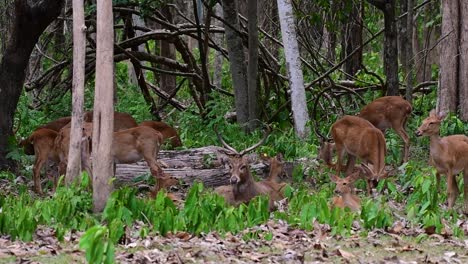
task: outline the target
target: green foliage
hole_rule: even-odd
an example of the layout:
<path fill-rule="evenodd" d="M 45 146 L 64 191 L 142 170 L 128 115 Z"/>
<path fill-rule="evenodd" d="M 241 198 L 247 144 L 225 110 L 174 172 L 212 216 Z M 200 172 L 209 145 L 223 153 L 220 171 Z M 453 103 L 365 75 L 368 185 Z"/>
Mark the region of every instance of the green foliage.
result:
<path fill-rule="evenodd" d="M 115 251 L 114 245 L 111 241 L 111 233 L 110 229 L 106 226 L 96 225 L 87 230 L 83 236 L 80 239 L 79 245 L 81 249 L 84 249 L 86 253 L 86 260 L 91 264 L 110 263 L 114 263 Z"/>

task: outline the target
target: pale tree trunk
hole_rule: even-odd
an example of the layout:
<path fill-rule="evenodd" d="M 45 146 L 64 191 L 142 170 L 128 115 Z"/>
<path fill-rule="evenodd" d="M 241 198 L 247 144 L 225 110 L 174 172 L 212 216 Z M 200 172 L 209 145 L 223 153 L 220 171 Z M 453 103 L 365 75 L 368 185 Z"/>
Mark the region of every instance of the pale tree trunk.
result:
<path fill-rule="evenodd" d="M 459 104 L 460 118 L 464 121 L 468 121 L 468 1 L 460 1 L 460 50 L 459 63 L 460 67 L 459 72 L 459 93 L 460 97 L 459 100 Z"/>
<path fill-rule="evenodd" d="M 70 139 L 70 143 L 65 181 L 66 184 L 69 184 L 75 180 L 80 172 L 81 168 L 81 145 L 82 131 L 83 113 L 84 93 L 85 73 L 86 39 L 85 32 L 86 30 L 84 14 L 84 0 L 73 0 L 73 70 L 72 105 L 72 113 Z"/>
<path fill-rule="evenodd" d="M 248 0 L 248 38 L 249 48 L 248 52 L 249 56 L 248 67 L 248 88 L 249 124 L 249 130 L 252 131 L 256 129 L 260 123 L 260 105 L 258 101 L 259 100 L 258 77 L 258 49 L 259 45 L 258 32 L 258 23 L 257 0 Z"/>
<path fill-rule="evenodd" d="M 458 56 L 459 48 L 458 50 L 459 30 L 459 8 L 458 1 L 450 0 L 442 0 L 442 36 L 440 58 L 440 86 L 438 92 L 438 99 L 437 108 L 439 111 L 456 112 L 457 104 L 458 68 Z"/>
<path fill-rule="evenodd" d="M 407 42 L 405 46 L 406 60 L 405 64 L 406 72 L 406 97 L 405 95 L 407 101 L 412 102 L 413 84 L 413 79 L 414 81 L 413 74 L 414 76 L 413 69 L 413 52 L 412 54 L 413 46 L 412 42 L 413 30 L 413 10 L 414 4 L 413 0 L 407 0 L 407 11 L 406 22 L 407 26 L 406 27 L 407 31 L 406 34 L 406 38 Z"/>
<path fill-rule="evenodd" d="M 113 174 L 113 161 L 111 153 L 111 148 L 113 137 L 113 121 L 114 117 L 113 102 L 113 69 L 113 48 L 114 36 L 113 25 L 112 0 L 101 0 L 97 2 L 97 38 L 96 61 L 96 81 L 93 118 L 93 136 L 92 140 L 93 162 L 93 203 L 95 212 L 101 212 L 104 208 L 111 192 L 113 188 L 112 180 Z"/>
<path fill-rule="evenodd" d="M 138 81 L 135 70 L 131 61 L 129 60 L 127 61 L 128 73 L 130 83 L 136 86 L 138 85 Z M 143 19 L 138 15 L 134 14 L 132 14 L 132 23 L 134 27 L 140 26 L 145 27 L 145 23 Z M 144 46 L 143 44 L 138 46 L 138 48 L 137 48 L 139 52 L 144 52 Z M 143 33 L 139 30 L 135 30 L 135 36 L 139 36 Z"/>
<path fill-rule="evenodd" d="M 229 24 L 239 30 L 239 21 L 236 3 L 236 1 L 228 0 L 222 0 L 223 11 L 225 20 L 229 25 L 225 25 L 226 39 L 230 68 L 234 90 L 234 95 L 237 118 L 237 122 L 242 126 L 248 122 L 248 88 L 246 76 L 245 61 L 244 51 L 241 37 L 232 29 L 231 30 Z"/>
<path fill-rule="evenodd" d="M 224 58 L 221 52 L 215 50 L 215 53 L 213 65 L 213 84 L 215 87 L 222 88 L 222 70 L 223 62 Z M 215 33 L 214 37 L 214 41 L 218 46 L 223 47 L 224 45 L 224 35 L 222 34 L 217 34 Z M 214 11 L 217 16 L 223 17 L 223 13 L 222 8 L 220 4 L 216 4 L 214 8 Z M 224 27 L 223 26 L 222 22 L 218 20 L 214 20 L 214 26 L 220 27 Z"/>
<path fill-rule="evenodd" d="M 306 126 L 306 124 L 309 119 L 307 109 L 304 85 L 303 76 L 301 68 L 301 62 L 299 56 L 299 50 L 296 33 L 291 0 L 277 0 L 280 23 L 283 43 L 287 68 L 289 76 L 289 82 L 291 89 L 291 100 L 294 123 L 297 136 L 302 139 L 307 139 L 311 131 Z"/>

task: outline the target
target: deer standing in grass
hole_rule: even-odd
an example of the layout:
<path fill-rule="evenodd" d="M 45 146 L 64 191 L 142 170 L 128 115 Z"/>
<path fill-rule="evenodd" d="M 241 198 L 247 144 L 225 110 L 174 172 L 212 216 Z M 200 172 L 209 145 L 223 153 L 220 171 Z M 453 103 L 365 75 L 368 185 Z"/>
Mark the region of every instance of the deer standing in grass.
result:
<path fill-rule="evenodd" d="M 332 148 L 335 148 L 337 155 L 336 170 L 338 174 L 342 171 L 342 161 L 347 152 L 348 158 L 345 171 L 345 175 L 351 174 L 357 157 L 362 161 L 369 164 L 367 172 L 367 190 L 370 195 L 374 181 L 388 176 L 388 172 L 385 172 L 385 166 L 386 144 L 383 133 L 368 121 L 362 118 L 355 116 L 345 116 L 332 124 L 331 132 L 334 142 L 333 144 L 326 142 L 322 145 L 321 154 L 328 153 L 328 159 L 331 159 Z M 325 160 L 327 164 L 331 164 L 331 160 Z"/>
<path fill-rule="evenodd" d="M 218 138 L 225 148 L 230 152 L 227 156 L 223 156 L 221 162 L 229 166 L 230 185 L 221 186 L 216 188 L 215 191 L 216 192 L 225 198 L 226 202 L 232 205 L 237 206 L 242 203 L 247 203 L 256 196 L 263 195 L 268 195 L 269 199 L 269 204 L 270 210 L 274 210 L 274 201 L 282 200 L 283 196 L 282 190 L 284 185 L 268 179 L 258 182 L 257 183 L 251 174 L 249 166 L 251 162 L 250 157 L 245 154 L 259 146 L 265 141 L 268 135 L 267 131 L 263 138 L 256 144 L 240 152 L 239 152 L 225 142 L 222 138 L 220 134 L 216 131 Z M 279 167 L 272 171 L 272 179 L 276 180 Z"/>
<path fill-rule="evenodd" d="M 412 112 L 412 108 L 411 104 L 400 96 L 384 96 L 386 97 L 381 97 L 373 101 L 364 107 L 360 112 L 359 117 L 366 119 L 377 128 L 381 130 L 384 134 L 386 129 L 393 128 L 397 134 L 401 137 L 404 143 L 402 154 L 402 161 L 407 163 L 409 156 L 409 145 L 410 143 L 408 134 L 405 130 L 405 126 L 409 116 Z"/>
<path fill-rule="evenodd" d="M 434 110 L 432 110 L 427 118 L 423 120 L 422 125 L 416 130 L 416 136 L 430 136 L 430 158 L 432 165 L 434 165 L 437 171 L 436 175 L 437 179 L 437 192 L 440 185 L 440 175 L 442 174 L 447 176 L 448 207 L 452 208 L 454 205 L 458 196 L 459 192 L 456 180 L 456 175 L 463 171 L 464 189 L 464 213 L 468 215 L 468 137 L 464 135 L 452 135 L 443 137 L 439 137 L 441 121 L 446 117 L 445 113 L 438 113 Z"/>
<path fill-rule="evenodd" d="M 163 122 L 155 121 L 144 121 L 139 124 L 139 126 L 147 126 L 152 128 L 156 130 L 162 134 L 164 140 L 169 139 L 170 139 L 171 145 L 173 148 L 182 146 L 182 143 L 180 138 L 177 132 L 174 128 Z"/>
<path fill-rule="evenodd" d="M 359 197 L 354 194 L 354 182 L 361 177 L 362 169 L 359 169 L 358 171 L 351 174 L 344 178 L 334 175 L 330 176 L 331 180 L 336 183 L 335 192 L 341 196 L 336 196 L 332 198 L 332 202 L 333 206 L 343 208 L 347 207 L 354 211 L 359 211 L 361 207 L 361 201 Z"/>

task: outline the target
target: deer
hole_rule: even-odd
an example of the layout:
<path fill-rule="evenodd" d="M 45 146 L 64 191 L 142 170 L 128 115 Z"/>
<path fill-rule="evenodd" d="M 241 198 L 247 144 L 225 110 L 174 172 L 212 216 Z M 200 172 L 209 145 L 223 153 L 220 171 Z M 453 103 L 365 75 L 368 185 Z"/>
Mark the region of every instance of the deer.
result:
<path fill-rule="evenodd" d="M 336 148 L 337 158 L 335 166 L 338 175 L 342 170 L 342 160 L 347 152 L 348 158 L 345 171 L 345 175 L 351 174 L 357 157 L 363 162 L 370 164 L 370 166 L 366 166 L 367 178 L 367 190 L 370 195 L 374 181 L 388 176 L 389 172 L 385 172 L 385 166 L 386 144 L 383 133 L 368 121 L 360 117 L 346 115 L 334 123 L 331 128 L 331 134 L 335 143 L 323 142 L 319 155 L 327 154 L 327 163 L 331 165 L 331 158 L 332 148 Z"/>
<path fill-rule="evenodd" d="M 285 186 L 272 181 L 267 180 L 256 182 L 250 171 L 249 164 L 252 162 L 251 157 L 245 154 L 263 144 L 269 134 L 270 130 L 268 128 L 261 140 L 252 146 L 239 152 L 235 149 L 226 143 L 215 127 L 215 131 L 219 140 L 228 152 L 226 156 L 221 156 L 221 163 L 229 166 L 229 177 L 230 185 L 221 186 L 216 188 L 215 192 L 224 197 L 227 203 L 234 206 L 238 206 L 242 203 L 247 203 L 256 196 L 263 195 L 267 195 L 269 198 L 269 206 L 270 210 L 274 210 L 274 202 L 283 199 L 282 188 Z"/>
<path fill-rule="evenodd" d="M 409 158 L 409 150 L 410 140 L 405 128 L 408 118 L 412 112 L 412 108 L 411 104 L 400 96 L 385 96 L 377 99 L 366 105 L 360 112 L 358 116 L 369 121 L 373 125 L 384 133 L 389 128 L 393 128 L 398 135 L 400 136 L 404 143 L 402 154 L 402 162 L 407 162 Z"/>
<path fill-rule="evenodd" d="M 176 185 L 179 181 L 178 179 L 170 175 L 164 173 L 164 177 L 157 178 L 156 181 L 155 186 L 150 192 L 150 197 L 152 198 L 156 198 L 158 193 L 162 190 L 166 190 L 170 187 Z M 173 196 L 169 194 L 168 193 L 168 197 L 172 199 L 173 199 Z"/>
<path fill-rule="evenodd" d="M 54 146 L 54 142 L 57 136 L 57 132 L 51 129 L 45 128 L 39 128 L 32 133 L 27 139 L 30 144 L 34 147 L 35 160 L 33 168 L 33 173 L 34 191 L 39 194 L 43 194 L 41 185 L 40 174 L 41 170 L 45 163 L 52 162 L 58 162 L 59 160 L 58 154 Z M 54 177 L 54 184 L 55 182 L 55 175 Z"/>
<path fill-rule="evenodd" d="M 135 120 L 130 114 L 121 112 L 114 112 L 114 132 L 131 128 L 133 128 L 138 126 L 138 124 Z M 86 122 L 93 122 L 93 111 L 89 111 L 84 114 L 83 121 Z"/>
<path fill-rule="evenodd" d="M 429 116 L 423 120 L 421 126 L 417 129 L 415 133 L 417 137 L 426 136 L 430 137 L 430 163 L 436 168 L 437 192 L 439 189 L 441 175 L 446 175 L 447 179 L 448 208 L 453 208 L 459 193 L 456 177 L 460 172 L 463 172 L 464 188 L 464 213 L 468 215 L 468 137 L 464 135 L 453 135 L 442 137 L 440 137 L 440 125 L 446 116 L 446 112 L 437 112 L 435 109 L 429 112 Z"/>
<path fill-rule="evenodd" d="M 267 181 L 278 183 L 280 182 L 281 177 L 283 177 L 286 173 L 284 169 L 284 159 L 282 154 L 278 153 L 277 155 L 273 157 L 269 157 L 266 155 L 261 155 L 261 159 L 269 166 L 268 176 L 266 178 Z"/>
<path fill-rule="evenodd" d="M 344 208 L 349 208 L 353 211 L 359 211 L 361 207 L 361 201 L 359 197 L 354 194 L 354 182 L 361 177 L 361 173 L 364 172 L 362 168 L 356 172 L 354 172 L 346 177 L 342 178 L 333 174 L 329 176 L 332 182 L 336 183 L 335 192 L 340 195 L 332 198 L 332 205 L 337 207 Z"/>
<path fill-rule="evenodd" d="M 36 131 L 42 129 L 48 129 L 57 132 L 59 132 L 61 128 L 62 128 L 70 123 L 71 119 L 71 117 L 63 117 L 58 119 L 57 119 L 50 122 L 44 125 L 40 126 L 35 129 L 31 135 Z M 19 145 L 24 148 L 24 153 L 27 155 L 35 155 L 33 143 L 29 140 L 30 137 L 27 138 L 20 141 Z"/>
<path fill-rule="evenodd" d="M 180 138 L 177 132 L 174 128 L 163 122 L 155 121 L 144 121 L 139 124 L 139 126 L 147 126 L 152 128 L 158 131 L 163 135 L 163 139 L 166 140 L 166 139 L 170 139 L 171 145 L 173 148 L 182 146 L 182 143 Z"/>

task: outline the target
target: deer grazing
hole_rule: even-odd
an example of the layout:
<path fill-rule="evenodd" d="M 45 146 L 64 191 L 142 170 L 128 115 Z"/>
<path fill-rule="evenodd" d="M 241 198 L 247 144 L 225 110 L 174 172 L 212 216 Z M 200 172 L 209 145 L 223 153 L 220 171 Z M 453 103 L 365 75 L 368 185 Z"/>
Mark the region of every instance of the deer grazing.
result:
<path fill-rule="evenodd" d="M 332 148 L 335 148 L 337 155 L 336 170 L 339 175 L 342 169 L 342 161 L 346 152 L 348 155 L 348 159 L 345 171 L 346 176 L 351 174 L 357 157 L 362 161 L 369 164 L 369 168 L 367 172 L 367 190 L 370 195 L 374 181 L 388 176 L 388 172 L 385 172 L 385 165 L 386 143 L 383 133 L 368 121 L 360 117 L 347 115 L 335 122 L 331 128 L 331 134 L 335 143 L 324 142 L 320 150 L 321 154 L 325 153 L 328 157 L 327 164 L 331 164 L 331 158 Z"/>
<path fill-rule="evenodd" d="M 265 141 L 269 133 L 268 129 L 263 138 L 256 144 L 240 152 L 239 152 L 225 142 L 215 128 L 219 140 L 222 144 L 229 152 L 228 156 L 224 156 L 221 158 L 221 162 L 229 166 L 230 185 L 216 187 L 215 192 L 224 197 L 227 203 L 236 206 L 242 203 L 247 203 L 256 196 L 263 195 L 267 195 L 269 198 L 269 204 L 270 210 L 274 210 L 274 201 L 277 201 L 283 198 L 282 189 L 285 184 L 279 184 L 268 179 L 258 182 L 256 182 L 251 174 L 249 166 L 251 162 L 250 156 L 246 155 L 245 154 L 259 146 Z M 277 171 L 273 171 L 273 174 L 278 173 Z M 276 178 L 276 175 L 271 177 Z"/>
<path fill-rule="evenodd" d="M 423 120 L 422 125 L 416 130 L 416 136 L 430 136 L 430 157 L 432 165 L 434 165 L 437 171 L 436 175 L 437 179 L 437 190 L 439 189 L 440 183 L 440 175 L 442 174 L 447 176 L 448 207 L 452 208 L 454 205 L 458 196 L 459 192 L 456 180 L 456 175 L 463 171 L 464 189 L 464 212 L 468 215 L 468 137 L 464 135 L 453 135 L 442 137 L 439 136 L 441 123 L 446 116 L 446 114 L 432 110 L 427 118 Z"/>
<path fill-rule="evenodd" d="M 362 169 L 358 170 L 358 171 L 351 174 L 344 178 L 342 178 L 336 175 L 330 175 L 331 180 L 336 183 L 335 192 L 341 196 L 336 196 L 332 198 L 332 205 L 338 207 L 343 208 L 347 207 L 354 211 L 359 211 L 361 207 L 361 201 L 359 197 L 354 194 L 354 182 L 361 177 Z"/>
<path fill-rule="evenodd" d="M 144 121 L 139 124 L 139 126 L 147 126 L 152 128 L 156 130 L 162 134 L 164 140 L 169 139 L 170 139 L 171 145 L 173 148 L 182 146 L 182 143 L 179 136 L 177 132 L 174 128 L 163 122 L 153 121 Z"/>
<path fill-rule="evenodd" d="M 386 129 L 393 128 L 397 134 L 401 137 L 404 143 L 402 154 L 402 161 L 407 163 L 409 156 L 409 145 L 410 143 L 408 134 L 405 130 L 405 126 L 409 116 L 412 112 L 412 108 L 411 104 L 400 96 L 385 96 L 377 99 L 368 104 L 360 112 L 358 116 L 367 120 L 377 128 L 381 130 L 384 133 Z"/>

